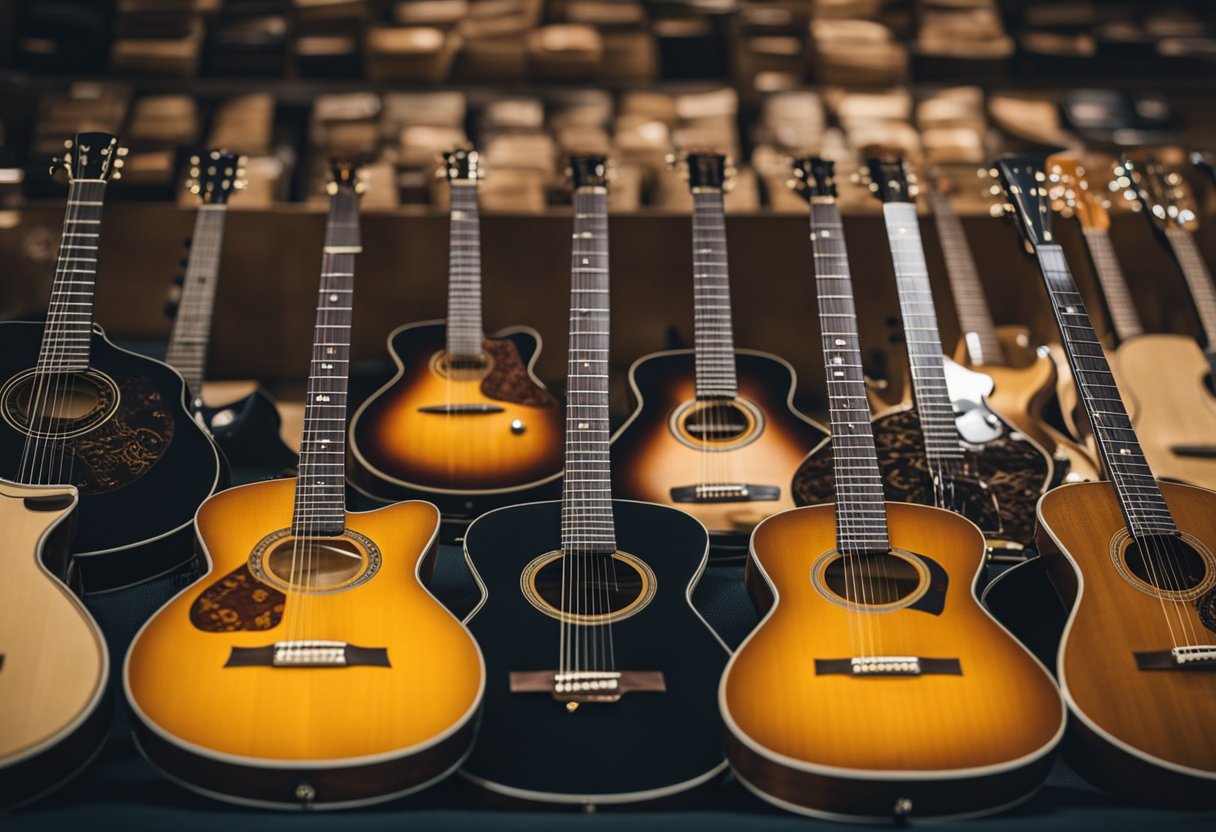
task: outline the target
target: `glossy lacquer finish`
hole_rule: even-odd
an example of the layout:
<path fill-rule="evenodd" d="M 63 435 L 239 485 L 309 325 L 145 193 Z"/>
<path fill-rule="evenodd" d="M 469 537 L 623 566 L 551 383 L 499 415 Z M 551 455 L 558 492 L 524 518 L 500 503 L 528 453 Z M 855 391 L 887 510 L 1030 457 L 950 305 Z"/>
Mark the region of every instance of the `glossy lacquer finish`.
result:
<path fill-rule="evenodd" d="M 89 367 L 114 383 L 116 410 L 96 426 L 62 442 L 68 456 L 61 467 L 80 492 L 73 551 L 87 591 L 105 590 L 136 583 L 170 570 L 193 557 L 190 522 L 199 506 L 220 484 L 221 464 L 214 444 L 186 409 L 183 378 L 165 364 L 115 347 L 99 330 L 92 332 Z M 10 322 L 0 325 L 0 389 L 36 364 L 43 330 L 39 323 Z M 20 467 L 26 436 L 7 419 L 0 419 L 0 470 L 14 476 Z M 9 408 L 15 397 L 8 395 L 0 405 Z"/>
<path fill-rule="evenodd" d="M 1134 653 L 1169 650 L 1177 644 L 1216 644 L 1216 564 L 1210 547 L 1216 539 L 1216 493 L 1205 489 L 1163 482 L 1159 485 L 1178 529 L 1204 553 L 1199 597 L 1176 603 L 1121 573 L 1118 557 L 1127 526 L 1110 483 L 1074 484 L 1049 492 L 1040 504 L 1038 545 L 1058 592 L 1073 606 L 1058 656 L 1058 675 L 1071 715 L 1074 764 L 1093 782 L 1120 795 L 1179 806 L 1216 807 L 1216 674 L 1209 668 L 1140 671 Z"/>
<path fill-rule="evenodd" d="M 984 556 L 984 540 L 974 525 L 954 514 L 929 507 L 890 503 L 886 504 L 891 548 L 912 552 L 941 566 L 928 592 L 944 593 L 940 612 L 909 607 L 878 613 L 857 614 L 818 590 L 810 580 L 814 562 L 836 547 L 835 511 L 832 505 L 799 509 L 770 518 L 756 529 L 747 576 L 749 588 L 769 614 L 735 654 L 721 683 L 721 707 L 727 723 L 732 766 L 748 788 L 792 811 L 857 820 L 971 815 L 991 812 L 1024 799 L 1042 783 L 1065 725 L 1060 695 L 1045 669 L 978 605 L 973 585 Z M 872 678 L 816 673 L 816 660 L 857 656 L 863 635 L 879 655 L 957 659 L 962 673 Z"/>
<path fill-rule="evenodd" d="M 535 608 L 521 592 L 521 574 L 540 555 L 561 550 L 561 505 L 555 501 L 499 509 L 472 523 L 465 538 L 466 554 L 483 587 L 484 599 L 467 623 L 487 656 L 486 703 L 477 743 L 461 771 L 472 780 L 502 796 L 525 800 L 591 805 L 645 802 L 664 798 L 708 782 L 725 769 L 714 690 L 729 653 L 691 604 L 690 594 L 706 562 L 707 539 L 703 527 L 688 515 L 662 506 L 614 500 L 617 549 L 643 560 L 654 573 L 656 594 L 641 611 L 610 626 L 617 671 L 661 671 L 666 692 L 629 692 L 613 703 L 582 703 L 572 712 L 546 692 L 512 693 L 508 674 L 523 671 L 554 671 L 559 664 L 559 621 Z"/>
<path fill-rule="evenodd" d="M 126 692 L 136 718 L 136 736 L 142 750 L 157 767 L 194 788 L 233 800 L 283 807 L 332 807 L 380 800 L 421 787 L 455 767 L 471 745 L 483 684 L 481 656 L 467 630 L 426 590 L 439 512 L 428 503 L 406 502 L 372 512 L 346 514 L 347 535 L 358 535 L 378 548 L 379 569 L 364 582 L 331 592 L 286 594 L 249 573 L 251 554 L 266 535 L 291 529 L 295 480 L 285 479 L 240 486 L 215 496 L 198 511 L 198 535 L 210 562 L 207 574 L 172 600 L 149 621 L 133 642 L 125 667 Z M 321 667 L 227 666 L 235 648 L 264 647 L 285 639 L 319 639 L 384 650 L 388 666 L 364 665 Z"/>
<path fill-rule="evenodd" d="M 765 353 L 743 350 L 734 351 L 739 399 L 753 404 L 761 415 L 755 437 L 730 450 L 707 450 L 679 436 L 672 417 L 679 407 L 697 400 L 693 350 L 683 350 L 651 355 L 635 363 L 629 374 L 637 406 L 632 416 L 612 437 L 613 491 L 620 497 L 672 505 L 693 515 L 708 528 L 716 544 L 743 546 L 752 528 L 766 517 L 795 505 L 789 484 L 802 459 L 827 436 L 825 429 L 792 407 L 796 381 L 793 369 L 783 360 Z M 778 487 L 776 500 L 692 503 L 673 503 L 672 489 L 707 482 L 735 482 Z"/>

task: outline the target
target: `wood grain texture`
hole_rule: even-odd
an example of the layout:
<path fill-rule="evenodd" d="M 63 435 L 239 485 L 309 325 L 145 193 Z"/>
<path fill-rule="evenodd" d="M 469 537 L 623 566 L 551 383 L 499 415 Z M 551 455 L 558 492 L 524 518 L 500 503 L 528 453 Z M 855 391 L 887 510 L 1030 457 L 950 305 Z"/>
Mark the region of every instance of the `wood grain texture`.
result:
<path fill-rule="evenodd" d="M 373 755 L 402 756 L 469 721 L 479 701 L 483 682 L 481 655 L 467 631 L 426 591 L 415 572 L 425 568 L 439 517 L 435 507 L 423 502 L 402 503 L 372 512 L 347 514 L 347 528 L 371 539 L 381 550 L 382 566 L 369 581 L 348 590 L 317 594 L 289 593 L 280 625 L 268 630 L 206 633 L 191 624 L 189 610 L 199 594 L 219 576 L 240 568 L 263 535 L 290 527 L 295 480 L 275 480 L 224 491 L 200 508 L 196 528 L 212 563 L 209 572 L 163 607 L 135 638 L 125 668 L 126 692 L 139 720 L 163 738 L 207 758 L 289 764 L 328 761 L 336 768 Z M 330 639 L 366 647 L 385 647 L 391 667 L 286 668 L 224 666 L 233 647 L 261 647 L 283 639 Z M 174 774 L 189 781 L 189 771 Z"/>
<path fill-rule="evenodd" d="M 972 524 L 946 511 L 908 504 L 886 503 L 891 546 L 935 559 L 949 575 L 941 614 L 906 608 L 881 614 L 852 612 L 821 595 L 808 580 L 813 562 L 835 546 L 835 509 L 831 504 L 786 512 L 763 523 L 753 535 L 751 581 L 766 576 L 777 596 L 775 608 L 737 652 L 722 681 L 721 704 L 733 744 L 749 748 L 731 757 L 753 788 L 808 812 L 891 818 L 892 794 L 912 797 L 914 818 L 919 795 L 928 814 L 950 815 L 990 811 L 1019 799 L 1042 782 L 1051 750 L 1062 736 L 1064 712 L 1057 689 L 1045 670 L 977 604 L 972 585 L 984 553 L 984 539 Z M 814 659 L 852 657 L 861 653 L 959 659 L 963 674 L 858 679 L 847 675 L 816 675 Z M 933 796 L 944 782 L 983 777 L 987 785 L 980 791 L 959 790 L 944 800 Z M 842 779 L 851 785 L 843 789 L 824 787 Z M 792 775 L 800 788 L 788 788 Z M 884 781 L 903 780 L 897 788 Z"/>
<path fill-rule="evenodd" d="M 1080 717 L 1082 771 L 1104 787 L 1130 796 L 1185 805 L 1216 805 L 1216 675 L 1210 672 L 1140 671 L 1132 653 L 1171 649 L 1177 642 L 1216 644 L 1216 635 L 1201 624 L 1194 603 L 1166 603 L 1133 585 L 1118 572 L 1112 558 L 1112 540 L 1126 525 L 1110 483 L 1071 484 L 1049 493 L 1041 501 L 1039 545 L 1054 584 L 1066 602 L 1076 602 L 1058 657 L 1058 673 L 1070 710 Z M 1209 545 L 1216 540 L 1216 492 L 1163 481 L 1161 488 L 1179 529 Z"/>

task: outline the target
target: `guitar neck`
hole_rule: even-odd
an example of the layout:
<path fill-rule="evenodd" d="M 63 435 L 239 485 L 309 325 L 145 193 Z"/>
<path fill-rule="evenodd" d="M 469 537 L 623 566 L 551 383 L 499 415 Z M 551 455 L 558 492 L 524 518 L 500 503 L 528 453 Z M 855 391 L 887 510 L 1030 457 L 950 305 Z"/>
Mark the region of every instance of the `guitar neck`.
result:
<path fill-rule="evenodd" d="M 970 360 L 975 365 L 1001 365 L 1006 362 L 977 269 L 961 223 L 947 196 L 931 188 L 928 195 L 942 249 L 952 293 Z"/>
<path fill-rule="evenodd" d="M 100 180 L 75 180 L 69 187 L 63 231 L 43 337 L 37 363 L 37 371 L 45 373 L 84 372 L 89 366 L 97 263 L 105 182 Z"/>
<path fill-rule="evenodd" d="M 698 398 L 735 398 L 737 386 L 732 326 L 727 247 L 725 228 L 723 193 L 720 189 L 701 188 L 694 190 L 693 234 L 696 392 Z"/>
<path fill-rule="evenodd" d="M 884 203 L 883 208 L 895 272 L 916 403 L 920 418 L 928 461 L 935 467 L 963 458 L 961 446 L 945 375 L 941 341 L 915 206 L 911 202 Z"/>
<path fill-rule="evenodd" d="M 345 527 L 345 432 L 355 258 L 361 250 L 358 211 L 358 196 L 352 191 L 341 190 L 331 198 L 325 241 L 299 462 L 292 528 L 295 534 L 305 536 L 342 534 Z"/>
<path fill-rule="evenodd" d="M 451 181 L 451 204 L 450 223 L 448 313 L 446 324 L 446 348 L 449 356 L 472 357 L 483 353 L 483 337 L 481 283 L 481 257 L 478 204 L 478 187 L 475 180 Z"/>
<path fill-rule="evenodd" d="M 1192 233 L 1180 227 L 1171 227 L 1166 230 L 1166 236 L 1186 280 L 1204 331 L 1206 346 L 1209 353 L 1216 350 L 1216 288 L 1213 284 L 1211 275 L 1199 252 Z"/>
<path fill-rule="evenodd" d="M 166 354 L 166 362 L 178 370 L 185 380 L 190 394 L 199 402 L 204 378 L 227 208 L 225 204 L 205 205 L 200 206 L 196 217 L 191 245 L 179 303 Z"/>
<path fill-rule="evenodd" d="M 1099 228 L 1084 228 L 1083 234 L 1110 313 L 1116 337 L 1120 342 L 1141 334 L 1143 330 L 1139 316 L 1107 231 Z"/>
<path fill-rule="evenodd" d="M 889 550 L 884 493 L 870 417 L 867 393 L 863 372 L 854 295 L 839 208 L 833 198 L 814 198 L 810 210 L 810 223 L 819 314 L 829 400 L 836 499 L 837 549 L 847 555 Z"/>
<path fill-rule="evenodd" d="M 610 482 L 609 443 L 609 279 L 607 192 L 605 188 L 585 187 L 575 191 L 572 256 L 565 465 L 562 507 L 562 551 L 571 554 L 611 553 L 616 549 Z"/>
<path fill-rule="evenodd" d="M 1054 243 L 1037 246 L 1037 255 L 1057 323 L 1079 393 L 1094 432 L 1105 469 L 1110 476 L 1132 535 L 1174 533 L 1177 528 L 1140 446 L 1109 367 L 1105 354 L 1068 267 L 1062 248 Z"/>

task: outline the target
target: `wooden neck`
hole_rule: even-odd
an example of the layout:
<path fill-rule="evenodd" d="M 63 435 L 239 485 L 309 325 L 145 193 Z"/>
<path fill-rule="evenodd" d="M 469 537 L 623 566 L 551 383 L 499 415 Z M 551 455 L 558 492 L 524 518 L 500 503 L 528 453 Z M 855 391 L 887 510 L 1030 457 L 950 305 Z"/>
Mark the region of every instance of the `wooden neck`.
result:
<path fill-rule="evenodd" d="M 44 332 L 37 363 L 37 371 L 44 373 L 83 372 L 89 368 L 97 262 L 105 182 L 100 180 L 78 180 L 70 183 L 61 242 Z"/>
<path fill-rule="evenodd" d="M 483 339 L 478 191 L 475 179 L 451 182 L 451 208 L 450 221 L 448 313 L 446 325 L 446 348 L 449 356 L 461 358 L 475 357 L 483 353 Z"/>
<path fill-rule="evenodd" d="M 1141 334 L 1144 330 L 1107 230 L 1098 228 L 1083 228 L 1083 234 L 1110 313 L 1115 335 L 1120 342 Z"/>
<path fill-rule="evenodd" d="M 947 196 L 931 188 L 927 197 L 931 205 L 955 304 L 971 364 L 977 365 L 1004 365 L 1005 358 L 970 248 L 960 221 Z"/>
<path fill-rule="evenodd" d="M 697 398 L 735 398 L 737 387 L 732 328 L 728 262 L 724 212 L 723 193 L 720 189 L 694 189 L 693 236 L 696 389 Z"/>
<path fill-rule="evenodd" d="M 893 261 L 916 402 L 924 438 L 927 459 L 932 467 L 941 468 L 949 462 L 963 459 L 959 434 L 954 418 L 953 405 L 946 382 L 940 333 L 914 204 L 900 202 L 884 204 L 883 209 Z"/>
<path fill-rule="evenodd" d="M 357 195 L 351 191 L 341 190 L 331 198 L 326 234 L 300 452 L 292 529 L 299 536 L 331 536 L 343 533 L 345 526 L 345 434 L 355 256 L 361 249 L 360 243 Z"/>
<path fill-rule="evenodd" d="M 863 372 L 854 296 L 839 208 L 833 198 L 815 198 L 810 207 L 810 223 L 819 313 L 829 401 L 836 494 L 837 549 L 844 554 L 861 554 L 889 550 L 889 542 L 883 485 L 878 463 Z"/>
<path fill-rule="evenodd" d="M 609 277 L 607 189 L 586 187 L 575 192 L 572 256 L 565 465 L 562 507 L 562 548 L 568 554 L 606 554 L 616 550 L 610 483 L 609 442 Z"/>
<path fill-rule="evenodd" d="M 1216 349 L 1216 287 L 1195 243 L 1192 233 L 1182 228 L 1171 227 L 1166 230 L 1167 238 L 1186 280 L 1204 331 L 1206 348 L 1210 355 Z"/>
<path fill-rule="evenodd" d="M 166 362 L 179 371 L 185 381 L 196 408 L 201 405 L 201 390 L 205 375 L 205 369 L 227 209 L 225 204 L 208 205 L 204 204 L 199 209 L 196 217 L 190 250 L 179 303 L 166 354 Z"/>
<path fill-rule="evenodd" d="M 1142 451 L 1109 367 L 1105 354 L 1068 267 L 1062 248 L 1056 244 L 1038 245 L 1037 253 L 1043 276 L 1078 390 L 1095 435 L 1104 466 L 1113 483 L 1131 534 L 1136 537 L 1146 534 L 1172 534 L 1177 528 Z"/>

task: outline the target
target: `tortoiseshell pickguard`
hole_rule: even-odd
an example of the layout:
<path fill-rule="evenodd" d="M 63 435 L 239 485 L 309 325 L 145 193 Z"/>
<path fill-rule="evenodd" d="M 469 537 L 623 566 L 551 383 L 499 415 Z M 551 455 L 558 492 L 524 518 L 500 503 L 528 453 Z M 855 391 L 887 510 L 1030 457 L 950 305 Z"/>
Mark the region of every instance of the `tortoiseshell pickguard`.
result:
<path fill-rule="evenodd" d="M 285 594 L 260 582 L 252 575 L 246 563 L 205 588 L 191 605 L 189 614 L 191 622 L 196 628 L 208 632 L 259 631 L 271 629 L 279 624 L 284 613 Z"/>
<path fill-rule="evenodd" d="M 494 363 L 492 371 L 480 384 L 482 394 L 492 399 L 533 407 L 545 407 L 556 406 L 557 402 L 552 395 L 538 385 L 529 374 L 514 344 L 508 339 L 485 339 L 484 350 L 490 355 Z"/>

